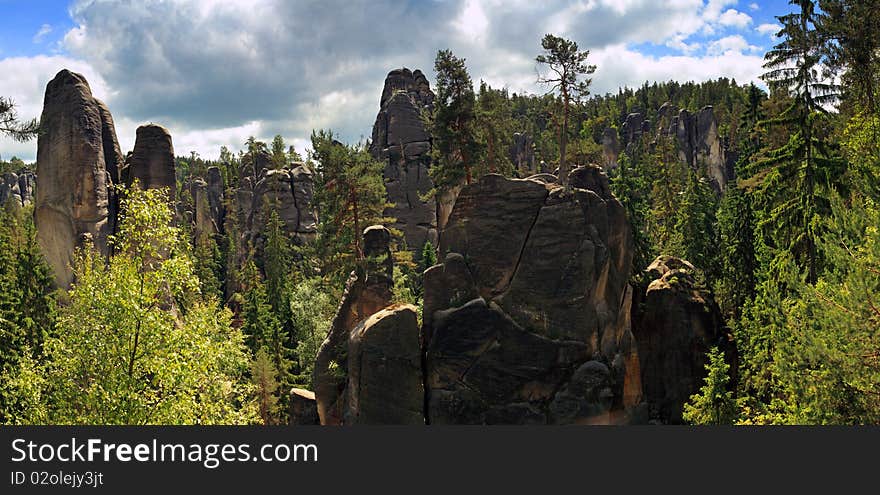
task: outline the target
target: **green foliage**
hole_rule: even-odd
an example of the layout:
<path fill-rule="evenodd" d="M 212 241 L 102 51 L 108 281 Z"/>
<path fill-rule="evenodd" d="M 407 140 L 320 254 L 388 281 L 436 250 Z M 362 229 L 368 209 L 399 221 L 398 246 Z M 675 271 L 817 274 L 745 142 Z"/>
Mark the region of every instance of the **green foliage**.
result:
<path fill-rule="evenodd" d="M 294 378 L 294 383 L 300 386 L 309 387 L 315 358 L 322 342 L 325 338 L 336 310 L 336 298 L 333 293 L 321 284 L 321 280 L 317 278 L 308 278 L 301 281 L 293 287 L 289 296 L 291 316 L 297 344 L 295 350 L 298 372 L 298 376 Z"/>
<path fill-rule="evenodd" d="M 36 137 L 39 132 L 40 123 L 35 119 L 21 123 L 15 109 L 15 103 L 10 99 L 0 96 L 0 136 L 5 136 L 20 142 L 25 142 Z"/>
<path fill-rule="evenodd" d="M 256 388 L 257 402 L 259 410 L 259 415 L 264 425 L 278 424 L 281 414 L 278 397 L 279 393 L 279 385 L 276 379 L 278 372 L 265 348 L 260 348 L 256 353 L 251 366 L 251 375 L 253 383 Z"/>
<path fill-rule="evenodd" d="M 712 348 L 708 354 L 709 362 L 706 366 L 707 374 L 699 393 L 691 396 L 690 401 L 684 405 L 683 419 L 693 424 L 702 425 L 719 425 L 732 424 L 735 419 L 737 409 L 733 391 L 730 386 L 730 366 L 725 360 L 724 353 L 717 348 Z"/>
<path fill-rule="evenodd" d="M 66 424 L 149 424 L 246 423 L 254 420 L 255 412 L 246 378 L 248 361 L 241 333 L 230 327 L 231 312 L 200 296 L 191 258 L 181 246 L 182 235 L 170 222 L 172 215 L 164 192 L 134 188 L 124 197 L 119 236 L 114 238 L 118 253 L 107 262 L 88 248 L 79 252 L 74 270 L 76 283 L 69 291 L 69 303 L 59 310 L 56 335 L 46 339 L 41 362 L 26 361 L 11 377 L 13 395 L 31 406 L 13 418 L 14 422 Z"/>
<path fill-rule="evenodd" d="M 492 88 L 481 80 L 479 92 L 477 96 L 475 116 L 478 142 L 483 143 L 485 170 L 479 166 L 478 175 L 486 173 L 499 173 L 506 176 L 513 175 L 513 164 L 510 159 L 509 151 L 512 141 L 515 126 L 510 105 L 508 103 L 509 98 L 506 90 L 498 90 Z"/>
<path fill-rule="evenodd" d="M 671 252 L 680 257 L 689 261 L 699 270 L 706 282 L 710 284 L 718 278 L 718 239 L 716 229 L 716 213 L 718 206 L 717 196 L 707 179 L 700 178 L 692 171 L 688 176 L 684 189 L 681 194 L 675 217 L 675 233 Z"/>
<path fill-rule="evenodd" d="M 0 373 L 12 373 L 21 366 L 28 365 L 21 360 L 31 360 L 42 353 L 44 341 L 53 329 L 55 322 L 56 307 L 52 273 L 39 251 L 30 208 L 0 208 Z M 18 415 L 25 404 L 13 395 L 10 388 L 0 386 L 0 423 L 7 422 Z"/>
<path fill-rule="evenodd" d="M 564 184 L 568 184 L 568 175 L 570 168 L 567 163 L 567 146 L 569 127 L 569 117 L 572 103 L 589 94 L 590 78 L 580 79 L 595 72 L 596 66 L 587 64 L 589 50 L 581 51 L 576 42 L 547 33 L 542 39 L 541 43 L 544 53 L 537 56 L 536 62 L 546 66 L 548 72 L 539 76 L 538 82 L 549 86 L 549 92 L 559 91 L 562 118 L 559 130 L 559 181 Z"/>
<path fill-rule="evenodd" d="M 456 57 L 450 50 L 439 50 L 435 60 L 436 84 L 435 88 L 436 96 L 433 113 L 428 120 L 428 125 L 432 138 L 432 166 L 429 172 L 437 189 L 442 190 L 454 187 L 462 183 L 471 184 L 476 160 L 481 152 L 477 136 L 477 121 L 476 100 L 471 79 L 465 65 L 465 59 Z M 491 138 L 500 142 L 500 137 L 493 132 L 501 132 L 502 123 L 496 119 L 493 126 L 483 129 Z M 492 104 L 485 103 L 482 118 L 490 118 Z M 500 108 L 495 110 L 495 117 L 501 117 Z"/>
<path fill-rule="evenodd" d="M 634 282 L 638 282 L 639 278 L 655 256 L 655 250 L 647 230 L 647 220 L 650 210 L 650 183 L 646 171 L 640 166 L 640 162 L 633 164 L 627 154 L 623 154 L 619 157 L 618 168 L 613 171 L 610 178 L 612 192 L 620 200 L 627 212 L 627 218 L 632 229 L 634 242 L 633 271 Z"/>
<path fill-rule="evenodd" d="M 363 258 L 362 237 L 364 229 L 370 225 L 390 223 L 394 220 L 383 216 L 383 212 L 388 205 L 382 176 L 383 164 L 372 157 L 363 144 L 351 146 L 336 141 L 332 132 L 321 130 L 312 133 L 313 158 L 318 162 L 316 168 L 315 203 L 322 222 L 319 226 L 318 255 L 322 265 L 322 272 L 331 276 L 341 285 L 354 267 L 356 261 Z"/>
<path fill-rule="evenodd" d="M 748 194 L 739 188 L 735 183 L 731 183 L 721 201 L 717 215 L 719 274 L 714 287 L 723 315 L 734 322 L 741 317 L 741 308 L 755 296 L 757 262 L 754 245 L 755 241 L 755 221 L 752 209 L 752 202 Z"/>

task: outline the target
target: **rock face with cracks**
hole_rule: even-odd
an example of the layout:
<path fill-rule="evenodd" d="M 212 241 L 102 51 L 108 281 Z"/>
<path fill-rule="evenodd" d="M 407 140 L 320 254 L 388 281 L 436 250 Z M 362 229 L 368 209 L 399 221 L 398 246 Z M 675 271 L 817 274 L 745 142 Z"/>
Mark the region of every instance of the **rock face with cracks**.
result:
<path fill-rule="evenodd" d="M 349 383 L 350 343 L 353 330 L 365 320 L 391 304 L 393 281 L 393 265 L 390 248 L 390 232 L 382 226 L 371 226 L 364 231 L 364 263 L 351 274 L 329 331 L 317 354 L 312 380 L 321 425 L 341 425 L 344 421 L 346 398 L 351 402 L 346 391 Z"/>
<path fill-rule="evenodd" d="M 611 195 L 606 175 L 597 167 L 581 167 L 570 172 L 571 189 L 531 179 L 519 180 L 490 175 L 462 189 L 441 239 L 440 248 L 445 261 L 426 271 L 422 338 L 425 349 L 426 417 L 431 424 L 532 424 L 625 423 L 633 421 L 641 403 L 640 362 L 630 327 L 631 290 L 627 284 L 632 258 L 632 238 L 622 205 Z"/>
<path fill-rule="evenodd" d="M 105 105 L 94 97 L 87 81 L 82 75 L 63 69 L 47 85 L 41 119 L 42 130 L 38 138 L 37 171 L 40 181 L 36 191 L 34 215 L 39 245 L 55 276 L 56 286 L 67 287 L 72 281 L 72 263 L 75 248 L 91 243 L 104 256 L 108 251 L 107 236 L 113 232 L 117 204 L 111 187 L 119 176 L 120 153 L 112 119 Z"/>
<path fill-rule="evenodd" d="M 428 241 L 437 246 L 437 208 L 435 200 L 426 200 L 421 197 L 432 190 L 434 185 L 428 173 L 430 164 L 431 139 L 422 119 L 422 112 L 429 112 L 433 105 L 434 95 L 422 71 L 403 68 L 391 71 L 386 78 L 380 103 L 380 109 L 373 127 L 370 151 L 375 158 L 385 163 L 383 174 L 388 200 L 393 205 L 385 211 L 385 215 L 396 219 L 394 227 L 402 232 L 408 248 L 418 257 L 424 242 Z"/>

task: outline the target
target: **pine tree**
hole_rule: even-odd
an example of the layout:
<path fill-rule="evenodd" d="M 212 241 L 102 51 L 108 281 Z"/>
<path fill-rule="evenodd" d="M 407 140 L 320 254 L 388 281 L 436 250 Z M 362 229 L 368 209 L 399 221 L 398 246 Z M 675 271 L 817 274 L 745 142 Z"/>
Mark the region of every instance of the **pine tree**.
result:
<path fill-rule="evenodd" d="M 477 138 L 476 101 L 471 79 L 465 65 L 465 59 L 458 58 L 449 50 L 439 50 L 435 59 L 436 85 L 436 96 L 433 113 L 428 122 L 432 137 L 432 165 L 430 172 L 436 188 L 440 191 L 454 187 L 462 183 L 471 184 L 474 166 L 480 150 Z"/>
<path fill-rule="evenodd" d="M 506 90 L 495 90 L 481 80 L 477 101 L 476 112 L 475 116 L 479 138 L 481 142 L 481 148 L 485 150 L 486 173 L 499 173 L 506 176 L 512 175 L 513 165 L 510 159 L 509 150 L 512 142 L 514 123 L 511 113 Z"/>
<path fill-rule="evenodd" d="M 382 214 L 387 207 L 385 187 L 382 176 L 383 164 L 372 157 L 362 143 L 351 147 L 335 140 L 332 132 L 321 130 L 312 133 L 313 158 L 317 161 L 316 172 L 315 203 L 322 221 L 319 226 L 318 257 L 322 261 L 324 272 L 342 281 L 354 267 L 355 261 L 363 258 L 362 233 L 367 226 L 394 222 Z"/>
<path fill-rule="evenodd" d="M 745 303 L 755 296 L 757 261 L 754 247 L 755 237 L 755 220 L 752 209 L 752 202 L 748 194 L 740 189 L 735 183 L 731 183 L 726 190 L 718 210 L 717 216 L 719 244 L 719 265 L 720 272 L 715 289 L 722 313 L 732 321 L 738 320 L 741 316 L 741 310 Z"/>
<path fill-rule="evenodd" d="M 589 75 L 595 72 L 596 66 L 586 64 L 590 50 L 580 51 L 577 43 L 551 34 L 546 34 L 543 38 L 541 43 L 545 53 L 537 56 L 536 61 L 547 66 L 550 73 L 540 76 L 537 82 L 550 85 L 550 92 L 558 91 L 561 99 L 562 113 L 559 131 L 559 182 L 567 186 L 570 167 L 566 162 L 570 112 L 572 104 L 588 94 L 591 82 L 589 78 L 580 80 L 581 76 Z"/>
<path fill-rule="evenodd" d="M 286 167 L 288 163 L 288 155 L 286 151 L 286 146 L 283 137 L 280 135 L 276 135 L 273 139 L 270 150 L 273 168 L 280 169 Z"/>
<path fill-rule="evenodd" d="M 675 214 L 675 232 L 672 252 L 694 264 L 703 276 L 707 285 L 711 285 L 717 278 L 718 272 L 716 221 L 717 197 L 714 191 L 706 179 L 701 178 L 694 172 L 690 170 Z"/>
<path fill-rule="evenodd" d="M 35 119 L 24 122 L 20 122 L 15 108 L 15 103 L 10 99 L 0 96 L 0 136 L 6 136 L 16 141 L 23 142 L 27 141 L 36 137 L 39 131 L 39 122 Z"/>
<path fill-rule="evenodd" d="M 276 379 L 278 373 L 269 355 L 264 348 L 260 348 L 256 353 L 251 366 L 251 374 L 252 380 L 256 388 L 257 400 L 260 417 L 264 425 L 278 424 L 280 415 L 278 395 L 279 397 L 279 385 Z"/>

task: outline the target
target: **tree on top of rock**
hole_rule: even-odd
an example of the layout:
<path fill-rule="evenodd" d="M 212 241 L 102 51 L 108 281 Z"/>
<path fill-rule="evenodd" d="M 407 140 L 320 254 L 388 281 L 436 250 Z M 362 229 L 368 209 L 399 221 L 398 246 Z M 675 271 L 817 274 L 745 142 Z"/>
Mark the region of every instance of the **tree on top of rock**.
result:
<path fill-rule="evenodd" d="M 540 64 L 546 65 L 548 72 L 539 76 L 538 82 L 550 85 L 550 92 L 558 91 L 561 98 L 562 108 L 562 120 L 559 141 L 560 150 L 559 161 L 559 182 L 567 185 L 570 168 L 566 163 L 566 152 L 570 105 L 589 93 L 590 78 L 580 80 L 581 76 L 589 75 L 595 72 L 597 66 L 586 63 L 590 50 L 580 51 L 577 43 L 551 34 L 546 34 L 543 38 L 541 43 L 545 53 L 537 56 L 535 60 Z"/>
<path fill-rule="evenodd" d="M 473 160 L 479 153 L 476 129 L 476 100 L 471 79 L 465 65 L 465 59 L 455 57 L 451 50 L 439 50 L 435 62 L 435 70 L 437 74 L 436 98 L 430 124 L 433 143 L 431 175 L 437 189 L 446 189 L 459 184 L 463 178 L 468 185 L 472 179 Z"/>

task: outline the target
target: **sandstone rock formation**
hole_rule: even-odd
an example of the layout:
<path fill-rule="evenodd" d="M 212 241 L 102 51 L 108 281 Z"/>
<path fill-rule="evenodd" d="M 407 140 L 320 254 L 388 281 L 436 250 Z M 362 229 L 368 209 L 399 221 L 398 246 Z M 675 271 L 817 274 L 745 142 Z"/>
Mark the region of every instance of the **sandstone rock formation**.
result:
<path fill-rule="evenodd" d="M 424 394 L 417 308 L 411 305 L 397 305 L 381 310 L 360 323 L 350 334 L 347 349 L 348 373 L 344 406 L 344 424 L 350 425 L 357 424 L 424 424 Z"/>
<path fill-rule="evenodd" d="M 708 361 L 706 354 L 710 347 L 717 345 L 726 350 L 730 345 L 730 341 L 722 330 L 722 320 L 719 308 L 708 291 L 698 286 L 694 278 L 696 270 L 689 262 L 669 256 L 660 256 L 646 269 L 653 279 L 644 295 L 643 312 L 636 312 L 633 330 L 638 346 L 645 397 L 650 405 L 652 419 L 664 423 L 681 423 L 683 406 L 691 395 L 698 392 L 706 375 L 705 366 Z"/>
<path fill-rule="evenodd" d="M 457 423 L 470 424 L 623 423 L 632 421 L 642 398 L 638 355 L 630 328 L 631 291 L 627 284 L 632 258 L 631 233 L 622 206 L 610 193 L 607 178 L 597 167 L 581 167 L 571 172 L 571 193 L 554 183 L 489 175 L 462 189 L 440 241 L 444 262 L 425 271 L 423 340 L 426 353 L 427 420 L 433 424 Z"/>
<path fill-rule="evenodd" d="M 175 159 L 171 135 L 164 127 L 154 124 L 139 126 L 136 132 L 136 139 L 134 149 L 123 172 L 125 183 L 130 186 L 136 179 L 142 188 L 149 189 L 167 188 L 173 201 L 176 195 Z"/>
<path fill-rule="evenodd" d="M 10 172 L 0 175 L 0 206 L 6 205 L 9 201 L 14 205 L 19 207 L 28 205 L 32 203 L 35 183 L 35 176 L 30 170 L 24 169 L 16 173 Z"/>
<path fill-rule="evenodd" d="M 391 304 L 393 280 L 393 264 L 390 248 L 390 232 L 382 226 L 371 226 L 364 231 L 364 247 L 365 263 L 351 274 L 327 336 L 320 348 L 316 358 L 312 380 L 320 419 L 322 425 L 338 425 L 344 422 L 344 408 L 349 375 L 349 342 L 353 330 L 363 321 Z"/>
<path fill-rule="evenodd" d="M 510 157 L 513 164 L 514 170 L 518 171 L 521 177 L 526 177 L 543 171 L 538 169 L 535 157 L 534 150 L 534 143 L 532 138 L 529 134 L 516 132 L 513 136 L 513 140 L 510 149 Z"/>
<path fill-rule="evenodd" d="M 266 235 L 265 231 L 269 216 L 273 211 L 277 213 L 283 225 L 284 231 L 293 243 L 301 244 L 313 239 L 317 232 L 317 215 L 312 202 L 314 191 L 314 175 L 307 165 L 300 163 L 293 163 L 288 167 L 277 169 L 261 168 L 255 182 L 251 176 L 244 177 L 237 192 L 239 221 L 245 245 L 249 244 L 255 247 L 259 256 L 262 250 Z M 258 166 L 262 165 L 263 158 L 258 156 L 254 162 Z"/>
<path fill-rule="evenodd" d="M 612 128 L 606 128 L 603 133 L 602 138 L 602 143 L 603 165 L 606 170 L 611 170 L 617 168 L 619 156 L 621 150 L 617 131 Z"/>
<path fill-rule="evenodd" d="M 370 151 L 373 156 L 386 164 L 383 174 L 389 203 L 395 204 L 384 213 L 396 219 L 394 226 L 403 232 L 407 247 L 418 255 L 423 244 L 427 241 L 437 244 L 437 215 L 435 201 L 426 201 L 420 198 L 434 187 L 428 173 L 431 146 L 430 137 L 421 118 L 422 111 L 431 111 L 434 96 L 424 75 L 418 70 L 412 72 L 407 68 L 392 70 L 386 78 L 380 103 L 380 109 L 373 127 Z"/>
<path fill-rule="evenodd" d="M 319 421 L 314 393 L 308 390 L 297 388 L 292 388 L 289 395 L 289 425 L 318 425 Z"/>
<path fill-rule="evenodd" d="M 107 238 L 113 227 L 113 197 L 111 191 L 114 177 L 118 177 L 120 153 L 112 120 L 105 106 L 93 96 L 87 81 L 82 75 L 62 69 L 47 85 L 41 122 L 42 130 L 38 138 L 37 171 L 40 181 L 35 200 L 35 220 L 39 245 L 55 276 L 56 284 L 61 287 L 69 286 L 72 278 L 71 266 L 74 249 L 88 239 L 102 255 L 108 253 Z"/>
<path fill-rule="evenodd" d="M 692 169 L 706 174 L 716 191 L 723 192 L 730 181 L 734 179 L 734 165 L 737 159 L 737 153 L 729 149 L 723 138 L 718 132 L 718 123 L 712 106 L 703 107 L 697 114 L 692 114 L 684 109 L 679 110 L 668 102 L 657 110 L 658 123 L 653 142 L 660 137 L 674 137 L 681 162 L 686 164 Z M 603 154 L 606 168 L 616 166 L 617 158 L 622 150 L 632 153 L 634 147 L 641 137 L 651 131 L 652 124 L 640 113 L 630 113 L 622 126 L 622 144 L 617 141 L 615 131 L 609 127 L 603 134 Z"/>

